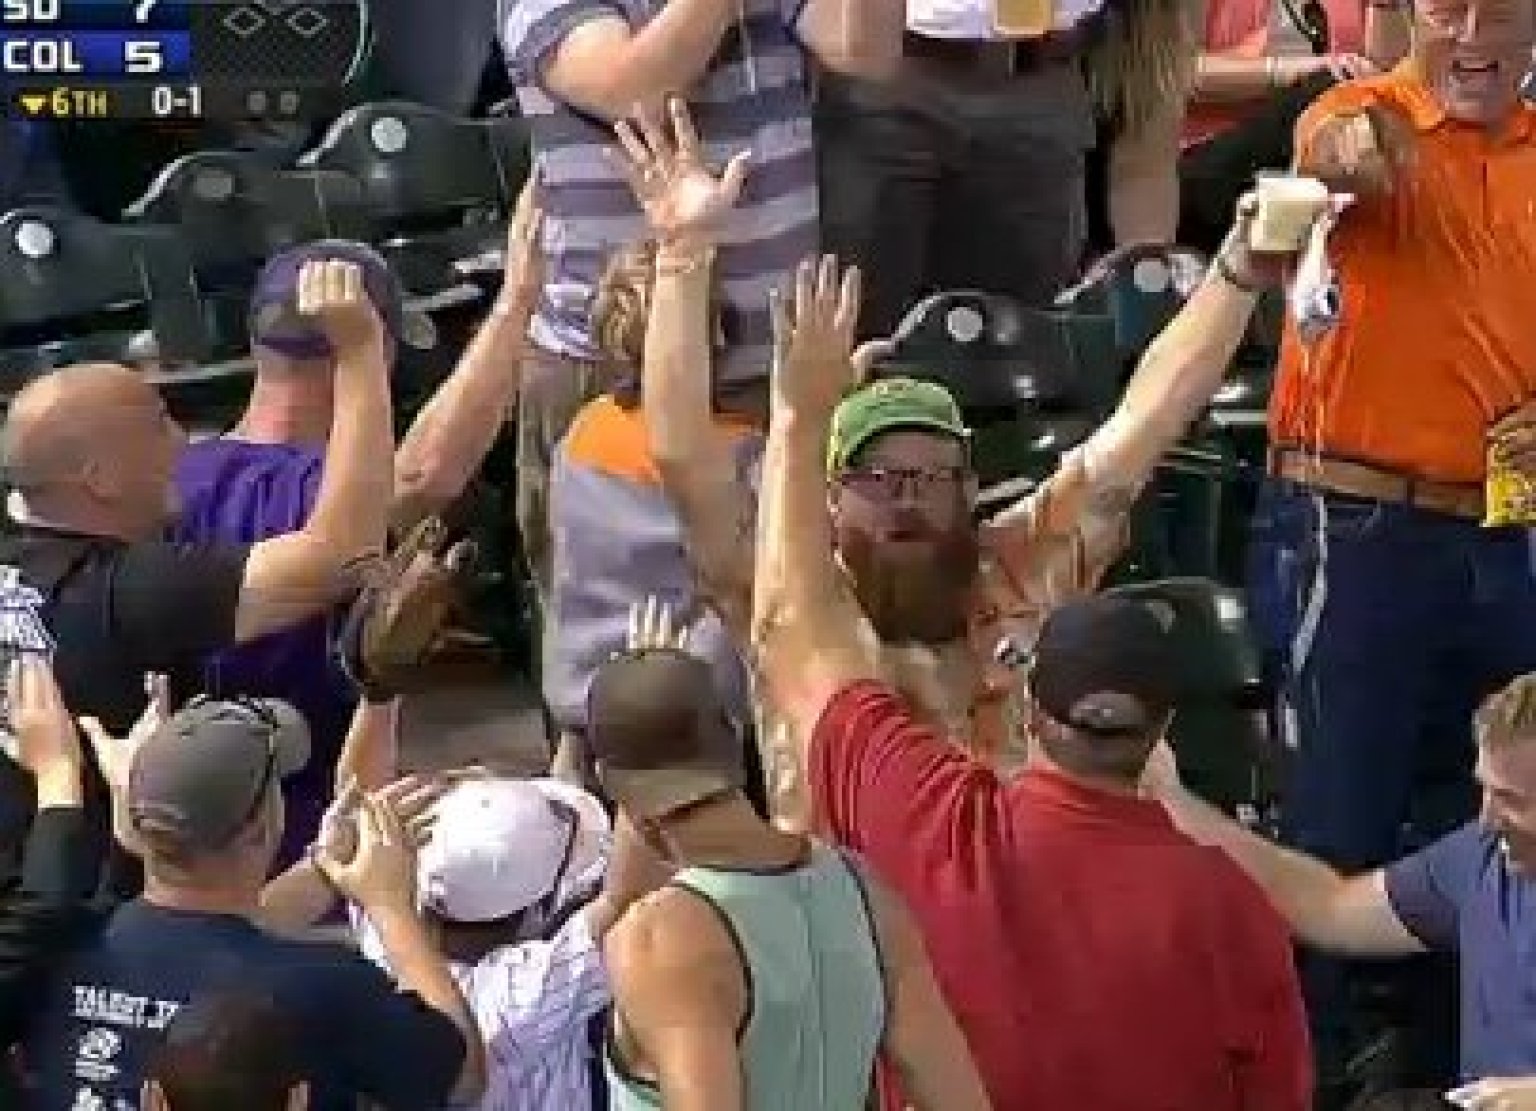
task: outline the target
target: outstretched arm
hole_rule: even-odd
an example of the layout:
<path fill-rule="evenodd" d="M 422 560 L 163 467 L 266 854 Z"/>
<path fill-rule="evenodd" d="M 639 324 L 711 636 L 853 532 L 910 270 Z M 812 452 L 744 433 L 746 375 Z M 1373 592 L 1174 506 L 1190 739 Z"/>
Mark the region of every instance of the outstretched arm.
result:
<path fill-rule="evenodd" d="M 778 350 L 773 380 L 772 415 L 764 469 L 754 605 L 754 642 L 772 703 L 805 744 L 829 698 L 855 681 L 878 676 L 877 640 L 834 557 L 833 537 L 826 497 L 825 448 L 834 407 L 856 378 L 851 357 L 859 294 L 859 274 L 853 267 L 841 274 L 835 257 L 804 261 L 797 271 L 792 315 L 781 299 L 774 303 Z"/>
<path fill-rule="evenodd" d="M 717 177 L 706 167 L 703 150 L 684 102 L 671 98 L 666 124 L 643 112 L 635 125 L 620 123 L 616 129 L 630 183 L 658 245 L 642 363 L 642 407 L 652 452 L 665 488 L 683 524 L 687 547 L 702 594 L 743 644 L 749 634 L 755 513 L 750 492 L 741 488 L 728 431 L 712 419 L 712 360 L 710 293 L 718 227 L 741 193 L 748 159 L 738 154 Z"/>

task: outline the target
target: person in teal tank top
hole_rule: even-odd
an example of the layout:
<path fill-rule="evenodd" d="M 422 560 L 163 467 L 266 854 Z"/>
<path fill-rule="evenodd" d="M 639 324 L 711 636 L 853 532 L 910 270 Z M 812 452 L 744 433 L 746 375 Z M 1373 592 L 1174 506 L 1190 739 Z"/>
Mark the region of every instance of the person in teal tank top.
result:
<path fill-rule="evenodd" d="M 631 907 L 604 944 L 615 1006 L 605 1054 L 611 1111 L 862 1111 L 870 1105 L 876 1055 L 883 1051 L 899 1070 L 916 1111 L 979 1111 L 990 1106 L 962 1036 L 940 995 L 917 933 L 904 908 L 873 882 L 856 859 L 815 839 L 779 831 L 757 815 L 742 790 L 739 744 L 715 693 L 707 664 L 682 649 L 663 610 L 652 599 L 640 620 L 659 630 L 646 649 L 615 657 L 595 674 L 588 698 L 589 733 L 602 785 L 656 850 L 679 869 L 668 885 Z"/>

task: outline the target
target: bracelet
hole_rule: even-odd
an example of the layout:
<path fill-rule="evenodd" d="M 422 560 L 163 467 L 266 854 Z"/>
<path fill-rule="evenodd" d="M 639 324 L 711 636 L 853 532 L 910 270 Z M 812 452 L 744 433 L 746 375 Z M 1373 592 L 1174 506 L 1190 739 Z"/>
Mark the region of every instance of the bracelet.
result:
<path fill-rule="evenodd" d="M 1279 59 L 1273 56 L 1267 56 L 1265 60 L 1265 78 L 1270 89 L 1278 89 L 1281 85 Z"/>
<path fill-rule="evenodd" d="M 658 252 L 656 260 L 656 272 L 659 277 L 681 277 L 708 270 L 712 266 L 715 256 L 715 249 L 711 247 L 679 255 L 671 254 L 664 250 Z"/>
<path fill-rule="evenodd" d="M 1247 278 L 1239 274 L 1227 258 L 1225 252 L 1219 252 L 1214 258 L 1212 266 L 1217 275 L 1222 281 L 1243 293 L 1253 295 L 1259 295 L 1264 291 L 1257 279 Z"/>

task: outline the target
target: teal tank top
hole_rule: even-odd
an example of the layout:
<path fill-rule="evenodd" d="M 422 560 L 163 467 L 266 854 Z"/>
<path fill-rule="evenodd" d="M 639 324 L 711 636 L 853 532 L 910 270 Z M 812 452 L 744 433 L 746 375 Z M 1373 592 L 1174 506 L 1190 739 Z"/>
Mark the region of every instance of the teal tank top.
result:
<path fill-rule="evenodd" d="M 875 1060 L 886 1022 L 886 991 L 874 923 L 863 882 L 850 861 L 828 846 L 815 841 L 809 862 L 781 873 L 688 868 L 671 880 L 711 903 L 732 935 L 745 965 L 749 1012 L 739 1041 L 748 1111 L 862 1111 L 869 1106 Z M 612 1111 L 657 1111 L 663 1106 L 655 1086 L 625 1074 L 614 1058 L 611 1041 L 605 1059 Z"/>

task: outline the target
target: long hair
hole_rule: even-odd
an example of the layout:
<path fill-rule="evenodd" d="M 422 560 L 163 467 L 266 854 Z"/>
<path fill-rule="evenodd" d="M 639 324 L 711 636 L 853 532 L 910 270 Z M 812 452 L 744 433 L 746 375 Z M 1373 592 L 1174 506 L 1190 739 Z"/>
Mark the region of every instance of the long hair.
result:
<path fill-rule="evenodd" d="M 1203 34 L 1204 5 L 1198 0 L 1109 0 L 1102 14 L 1103 27 L 1087 57 L 1087 76 L 1099 116 L 1114 123 L 1120 133 L 1134 133 L 1171 104 L 1184 105 L 1192 88 Z"/>

